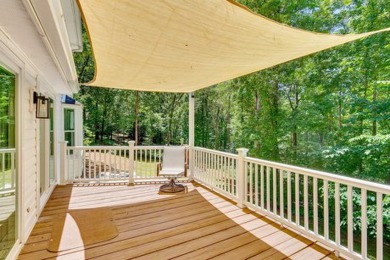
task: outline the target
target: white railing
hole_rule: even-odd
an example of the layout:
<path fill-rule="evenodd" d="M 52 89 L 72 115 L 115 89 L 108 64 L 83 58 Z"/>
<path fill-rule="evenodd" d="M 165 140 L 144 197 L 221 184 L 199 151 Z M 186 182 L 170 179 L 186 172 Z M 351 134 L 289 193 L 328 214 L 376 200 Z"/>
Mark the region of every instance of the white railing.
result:
<path fill-rule="evenodd" d="M 157 166 L 161 163 L 162 159 L 164 146 L 135 146 L 134 153 L 134 167 L 135 171 L 134 176 L 135 179 L 151 179 L 162 178 L 157 175 Z"/>
<path fill-rule="evenodd" d="M 78 182 L 83 181 L 104 181 L 125 180 L 129 180 L 129 172 L 128 153 L 129 147 L 117 147 L 113 146 L 107 147 L 104 146 L 88 147 L 79 146 L 81 147 L 67 147 L 66 149 L 67 179 L 69 180 Z"/>
<path fill-rule="evenodd" d="M 247 149 L 238 149 L 239 154 L 235 155 L 202 148 L 194 147 L 193 151 L 194 161 L 194 180 L 236 201 L 239 206 L 245 206 L 267 216 L 284 225 L 294 229 L 350 257 L 357 259 L 366 259 L 370 248 L 371 258 L 373 250 L 377 259 L 383 259 L 383 236 L 386 231 L 383 226 L 384 212 L 383 203 L 385 196 L 390 196 L 390 186 L 365 181 L 299 167 L 252 158 L 246 156 Z M 360 227 L 361 232 L 355 232 L 358 238 L 354 242 L 354 233 L 355 227 Z M 374 240 L 368 233 L 376 232 Z"/>
<path fill-rule="evenodd" d="M 0 193 L 4 193 L 11 192 L 15 191 L 16 179 L 16 160 L 15 162 L 16 149 L 12 148 L 14 149 L 0 149 L 0 170 L 1 174 L 0 179 Z"/>
<path fill-rule="evenodd" d="M 390 186 L 378 184 L 328 173 L 247 157 L 244 161 L 245 197 L 244 202 L 246 206 L 271 217 L 285 225 L 289 226 L 351 257 L 359 259 L 366 259 L 368 251 L 368 223 L 367 219 L 368 197 L 375 199 L 376 210 L 375 214 L 376 220 L 376 259 L 383 259 L 383 202 L 384 196 L 390 196 Z M 356 226 L 361 226 L 360 241 L 354 241 L 354 230 Z M 330 216 L 330 212 L 334 212 L 334 216 Z M 345 233 L 343 227 L 346 227 Z"/>
<path fill-rule="evenodd" d="M 64 182 L 91 182 L 114 181 L 128 181 L 132 183 L 136 180 L 165 179 L 157 175 L 158 171 L 157 169 L 162 160 L 164 146 L 134 146 L 134 142 L 130 142 L 129 146 L 82 146 L 68 147 L 67 147 L 64 141 L 61 145 L 62 153 L 64 156 L 64 166 L 62 170 L 66 176 L 62 178 Z"/>
<path fill-rule="evenodd" d="M 236 176 L 237 168 L 237 162 L 238 156 L 233 154 L 221 152 L 213 150 L 197 147 L 193 148 L 193 172 L 192 176 L 194 180 L 212 189 L 217 191 L 226 196 L 232 199 L 237 199 L 237 180 Z"/>
<path fill-rule="evenodd" d="M 390 196 L 390 186 L 365 181 L 289 165 L 247 157 L 247 149 L 238 149 L 238 155 L 193 146 L 191 153 L 190 164 L 192 171 L 190 175 L 194 180 L 208 187 L 237 202 L 240 207 L 247 207 L 271 218 L 283 225 L 288 226 L 350 257 L 357 259 L 365 259 L 374 255 L 378 259 L 383 259 L 383 234 L 389 230 L 384 230 L 384 212 L 388 212 L 389 202 L 384 209 L 384 200 Z M 161 162 L 163 151 L 163 146 L 135 146 L 131 141 L 129 146 L 117 147 L 108 146 L 100 147 L 70 147 L 62 146 L 69 181 L 111 181 L 116 180 L 133 182 L 138 179 L 157 179 L 157 165 Z M 357 228 L 362 231 L 356 233 Z"/>

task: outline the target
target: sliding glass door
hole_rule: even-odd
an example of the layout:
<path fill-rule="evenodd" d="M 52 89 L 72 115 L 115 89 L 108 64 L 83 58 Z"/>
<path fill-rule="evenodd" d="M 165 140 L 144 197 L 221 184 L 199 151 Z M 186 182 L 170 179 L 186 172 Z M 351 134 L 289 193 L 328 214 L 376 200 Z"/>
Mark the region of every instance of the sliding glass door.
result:
<path fill-rule="evenodd" d="M 15 126 L 16 117 L 15 108 L 15 76 L 4 68 L 0 66 L 0 259 L 4 259 L 12 248 L 16 240 L 16 214 L 17 190 L 16 179 L 17 179 L 15 135 L 16 135 Z"/>

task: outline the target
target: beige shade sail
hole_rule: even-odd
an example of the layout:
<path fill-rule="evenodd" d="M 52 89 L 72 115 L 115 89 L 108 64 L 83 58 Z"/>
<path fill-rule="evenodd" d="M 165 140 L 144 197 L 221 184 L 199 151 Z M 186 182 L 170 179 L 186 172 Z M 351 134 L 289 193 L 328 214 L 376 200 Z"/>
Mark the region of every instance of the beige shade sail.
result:
<path fill-rule="evenodd" d="M 380 31 L 356 35 L 335 35 L 314 33 L 286 26 L 254 13 L 232 1 L 219 0 L 78 0 L 89 32 L 95 59 L 95 79 L 88 85 L 146 91 L 181 92 L 190 92 L 250 73 L 264 69 L 379 32 Z"/>

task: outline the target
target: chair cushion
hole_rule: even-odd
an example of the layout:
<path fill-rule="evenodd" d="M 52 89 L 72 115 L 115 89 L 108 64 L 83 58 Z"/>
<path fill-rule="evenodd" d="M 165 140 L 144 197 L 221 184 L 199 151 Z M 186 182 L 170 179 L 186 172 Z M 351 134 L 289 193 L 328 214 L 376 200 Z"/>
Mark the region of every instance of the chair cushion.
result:
<path fill-rule="evenodd" d="M 184 171 L 185 157 L 185 147 L 183 146 L 166 146 L 168 147 L 164 147 L 163 160 L 163 170 L 164 168 L 171 169 L 183 169 Z"/>
<path fill-rule="evenodd" d="M 159 174 L 165 176 L 179 176 L 184 174 L 184 169 L 162 169 Z"/>

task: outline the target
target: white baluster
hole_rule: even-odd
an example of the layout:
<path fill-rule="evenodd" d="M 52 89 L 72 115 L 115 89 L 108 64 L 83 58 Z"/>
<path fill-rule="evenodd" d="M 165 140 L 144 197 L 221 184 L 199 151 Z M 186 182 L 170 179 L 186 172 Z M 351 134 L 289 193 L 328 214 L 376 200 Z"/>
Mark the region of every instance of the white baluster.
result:
<path fill-rule="evenodd" d="M 306 175 L 304 175 L 304 226 L 307 231 L 309 228 L 309 220 L 308 213 L 309 215 L 308 202 L 308 176 Z"/>
<path fill-rule="evenodd" d="M 323 184 L 324 196 L 324 236 L 327 241 L 329 238 L 329 203 L 328 186 L 328 180 L 324 180 Z"/>
<path fill-rule="evenodd" d="M 314 232 L 317 236 L 318 234 L 318 181 L 316 177 L 314 177 L 313 180 L 313 209 L 314 227 Z"/>
<path fill-rule="evenodd" d="M 297 225 L 300 225 L 300 201 L 299 186 L 299 175 L 296 171 L 295 173 L 295 221 Z"/>
<path fill-rule="evenodd" d="M 129 185 L 133 185 L 134 183 L 134 151 L 135 141 L 130 141 L 128 142 L 129 146 Z"/>
<path fill-rule="evenodd" d="M 1 153 L 2 159 L 1 158 L 2 168 L 2 187 L 0 188 L 5 189 L 6 179 L 5 168 L 6 170 L 5 163 L 5 152 L 3 153 Z"/>
<path fill-rule="evenodd" d="M 363 258 L 366 259 L 367 257 L 367 190 L 365 189 L 361 189 L 361 253 Z"/>
<path fill-rule="evenodd" d="M 287 171 L 287 203 L 287 209 L 288 221 L 291 222 L 292 216 L 291 208 L 292 204 L 291 187 L 291 172 L 289 171 Z"/>
<path fill-rule="evenodd" d="M 272 168 L 272 171 L 273 175 L 272 173 L 273 178 L 272 176 L 273 184 L 273 212 L 276 216 L 277 214 L 277 170 L 276 168 Z"/>
<path fill-rule="evenodd" d="M 377 252 L 376 259 L 378 260 L 382 260 L 383 258 L 383 198 L 382 193 L 378 192 L 377 193 L 376 199 L 377 203 L 376 202 L 377 209 L 376 213 L 377 219 L 376 231 L 377 247 Z"/>
<path fill-rule="evenodd" d="M 261 195 L 260 193 L 261 199 L 260 197 L 261 201 L 261 207 L 264 211 L 264 167 L 262 164 L 260 167 L 260 191 Z"/>
<path fill-rule="evenodd" d="M 348 227 L 348 250 L 351 252 L 353 252 L 353 201 L 352 186 L 348 185 L 347 188 L 347 209 Z"/>
<path fill-rule="evenodd" d="M 250 171 L 249 176 L 250 174 L 249 184 L 250 188 L 249 186 L 250 191 L 249 195 L 250 197 L 250 201 L 249 199 L 250 204 L 253 204 L 253 166 L 255 166 L 251 163 L 249 163 L 249 168 L 250 166 L 249 171 Z M 247 165 L 248 165 L 248 163 L 244 163 Z"/>
<path fill-rule="evenodd" d="M 281 219 L 284 219 L 284 172 L 281 168 L 279 171 L 279 175 L 280 183 L 279 181 L 280 201 L 280 215 Z"/>
<path fill-rule="evenodd" d="M 340 187 L 339 183 L 335 183 L 335 233 L 336 241 L 335 241 L 337 246 L 340 246 L 341 241 L 340 240 Z"/>
<path fill-rule="evenodd" d="M 255 204 L 258 208 L 259 204 L 259 179 L 258 164 L 255 164 Z"/>
<path fill-rule="evenodd" d="M 267 198 L 266 196 L 267 204 L 267 211 L 270 212 L 271 212 L 270 201 L 271 201 L 270 192 L 270 168 L 271 167 L 267 166 L 266 173 L 266 188 L 267 192 L 266 190 Z"/>
<path fill-rule="evenodd" d="M 67 142 L 65 141 L 61 141 L 60 144 L 60 185 L 65 185 L 66 183 L 66 156 Z"/>

